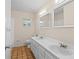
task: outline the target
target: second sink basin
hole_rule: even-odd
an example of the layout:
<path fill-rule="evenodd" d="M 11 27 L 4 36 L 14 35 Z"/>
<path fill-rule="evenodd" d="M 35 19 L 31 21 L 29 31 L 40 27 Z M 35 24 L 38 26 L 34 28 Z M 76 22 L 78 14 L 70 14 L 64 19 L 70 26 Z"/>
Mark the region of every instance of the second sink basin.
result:
<path fill-rule="evenodd" d="M 55 45 L 51 45 L 49 48 L 54 52 L 58 54 L 61 54 L 67 56 L 68 55 L 72 55 L 73 54 L 73 50 L 71 49 L 60 47 Z"/>

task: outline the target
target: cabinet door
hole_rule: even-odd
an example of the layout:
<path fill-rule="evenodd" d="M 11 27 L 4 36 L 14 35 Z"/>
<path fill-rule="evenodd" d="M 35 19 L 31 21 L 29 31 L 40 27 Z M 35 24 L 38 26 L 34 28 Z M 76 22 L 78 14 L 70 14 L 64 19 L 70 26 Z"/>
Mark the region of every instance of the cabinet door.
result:
<path fill-rule="evenodd" d="M 34 46 L 33 41 L 32 39 L 31 45 L 31 49 L 34 55 Z"/>
<path fill-rule="evenodd" d="M 45 53 L 44 49 L 40 46 L 39 47 L 39 59 L 44 59 L 45 57 Z"/>
<path fill-rule="evenodd" d="M 39 59 L 39 45 L 34 41 L 32 41 L 31 48 L 34 55 L 36 59 Z"/>
<path fill-rule="evenodd" d="M 64 6 L 64 25 L 73 25 L 74 23 L 74 2 L 73 1 L 69 3 Z"/>
<path fill-rule="evenodd" d="M 35 51 L 36 57 L 36 59 L 40 59 L 39 56 L 39 47 L 36 47 L 36 53 Z"/>

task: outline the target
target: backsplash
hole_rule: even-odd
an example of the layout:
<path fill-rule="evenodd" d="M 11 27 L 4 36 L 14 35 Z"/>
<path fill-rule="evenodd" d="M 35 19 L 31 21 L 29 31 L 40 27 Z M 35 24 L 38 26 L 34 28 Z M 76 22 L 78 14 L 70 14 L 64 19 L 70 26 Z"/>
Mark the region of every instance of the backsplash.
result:
<path fill-rule="evenodd" d="M 48 36 L 49 37 L 53 39 L 56 39 L 61 41 L 65 43 L 66 44 L 74 45 L 74 28 L 54 28 L 52 29 L 53 28 L 49 29 L 44 28 L 46 29 L 42 28 L 38 31 L 40 32 L 37 31 L 39 34 Z"/>

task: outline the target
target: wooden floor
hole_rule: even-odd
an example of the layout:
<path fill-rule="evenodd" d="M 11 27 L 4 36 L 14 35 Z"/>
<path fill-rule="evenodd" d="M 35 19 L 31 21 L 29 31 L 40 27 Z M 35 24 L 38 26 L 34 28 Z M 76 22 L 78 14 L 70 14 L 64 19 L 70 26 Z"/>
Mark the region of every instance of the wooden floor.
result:
<path fill-rule="evenodd" d="M 19 47 L 15 48 L 12 48 L 11 55 L 11 59 L 35 59 L 35 58 L 30 48 L 24 47 Z"/>

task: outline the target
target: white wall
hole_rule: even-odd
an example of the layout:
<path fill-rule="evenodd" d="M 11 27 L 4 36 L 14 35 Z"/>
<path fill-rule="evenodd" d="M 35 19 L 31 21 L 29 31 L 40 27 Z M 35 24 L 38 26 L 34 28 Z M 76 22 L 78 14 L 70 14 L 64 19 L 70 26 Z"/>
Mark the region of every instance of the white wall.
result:
<path fill-rule="evenodd" d="M 12 17 L 14 21 L 14 43 L 17 45 L 24 45 L 24 44 L 27 39 L 31 39 L 32 36 L 35 32 L 35 20 L 36 22 L 35 18 L 35 14 L 28 12 L 24 12 L 20 11 L 12 10 Z M 23 26 L 23 18 L 31 18 L 32 20 L 32 26 L 28 28 Z"/>

